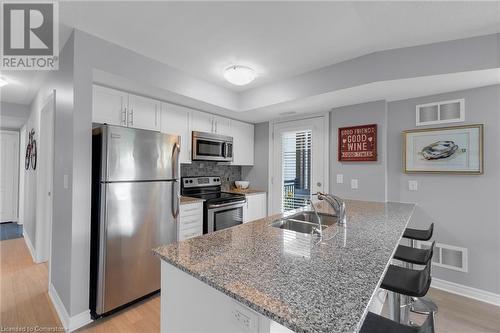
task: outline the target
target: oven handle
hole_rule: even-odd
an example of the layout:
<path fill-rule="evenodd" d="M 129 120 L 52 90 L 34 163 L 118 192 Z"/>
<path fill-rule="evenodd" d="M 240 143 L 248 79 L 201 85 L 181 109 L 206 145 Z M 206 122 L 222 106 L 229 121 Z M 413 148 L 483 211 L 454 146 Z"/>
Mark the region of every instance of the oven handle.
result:
<path fill-rule="evenodd" d="M 246 201 L 239 201 L 237 202 L 233 202 L 221 204 L 215 205 L 210 205 L 206 208 L 211 209 L 224 207 L 231 206 L 235 206 L 235 208 L 236 208 L 244 206 L 244 205 Z"/>

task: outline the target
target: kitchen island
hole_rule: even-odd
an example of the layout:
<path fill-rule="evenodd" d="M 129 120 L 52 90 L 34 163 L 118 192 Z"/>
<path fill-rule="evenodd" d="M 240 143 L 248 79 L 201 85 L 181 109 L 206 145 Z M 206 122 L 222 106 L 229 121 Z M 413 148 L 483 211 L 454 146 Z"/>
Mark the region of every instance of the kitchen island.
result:
<path fill-rule="evenodd" d="M 154 253 L 162 258 L 162 275 L 161 318 L 162 332 L 290 332 L 354 332 L 358 330 L 366 314 L 368 306 L 377 289 L 414 210 L 414 204 L 365 202 L 346 200 L 347 227 L 333 225 L 325 229 L 322 242 L 317 236 L 271 227 L 271 223 L 282 215 L 277 215 L 155 249 Z M 316 205 L 319 212 L 334 213 L 326 203 L 321 202 Z"/>

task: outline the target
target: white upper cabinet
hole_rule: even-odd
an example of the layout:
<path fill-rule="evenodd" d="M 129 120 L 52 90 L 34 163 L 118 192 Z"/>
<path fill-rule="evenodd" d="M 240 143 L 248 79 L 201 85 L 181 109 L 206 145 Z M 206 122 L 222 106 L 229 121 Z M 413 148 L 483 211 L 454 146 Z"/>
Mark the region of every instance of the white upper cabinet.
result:
<path fill-rule="evenodd" d="M 192 131 L 197 131 L 204 132 L 213 133 L 215 129 L 212 115 L 204 112 L 197 111 L 193 111 L 192 114 Z"/>
<path fill-rule="evenodd" d="M 180 142 L 180 163 L 191 163 L 191 137 L 190 120 L 192 111 L 188 108 L 167 103 L 162 103 L 161 122 L 161 132 L 164 133 L 178 135 L 181 137 Z"/>
<path fill-rule="evenodd" d="M 129 94 L 128 108 L 127 113 L 128 126 L 141 129 L 154 130 L 160 131 L 160 102 L 156 100 L 140 96 Z"/>
<path fill-rule="evenodd" d="M 213 116 L 214 129 L 214 133 L 222 135 L 230 136 L 232 135 L 231 128 L 231 121 L 230 119 L 218 116 Z"/>
<path fill-rule="evenodd" d="M 93 122 L 98 123 L 106 123 L 112 125 L 117 125 L 135 128 L 160 131 L 160 102 L 153 99 L 135 95 L 103 86 L 93 85 Z"/>
<path fill-rule="evenodd" d="M 232 164 L 237 165 L 254 165 L 254 125 L 232 120 L 231 123 L 231 134 L 230 134 L 233 138 L 233 160 Z"/>
<path fill-rule="evenodd" d="M 112 125 L 117 125 L 126 126 L 126 114 L 127 100 L 128 98 L 127 93 L 105 87 L 94 85 L 93 88 L 93 122 L 100 123 L 106 123 Z"/>

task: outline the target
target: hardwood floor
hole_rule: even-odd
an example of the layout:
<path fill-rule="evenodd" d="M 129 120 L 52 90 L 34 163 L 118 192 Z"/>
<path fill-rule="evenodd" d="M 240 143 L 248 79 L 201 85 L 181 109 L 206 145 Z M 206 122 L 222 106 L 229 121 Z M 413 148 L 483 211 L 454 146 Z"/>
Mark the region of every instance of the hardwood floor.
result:
<path fill-rule="evenodd" d="M 48 277 L 47 264 L 33 264 L 23 238 L 0 241 L 0 331 L 6 331 L 10 327 L 40 327 L 61 328 L 61 324 L 47 293 Z M 431 289 L 429 296 L 439 305 L 439 312 L 436 319 L 436 333 L 493 333 L 500 332 L 500 308 L 484 303 L 434 289 Z M 122 332 L 160 332 L 160 297 L 156 296 L 109 317 L 97 321 L 77 331 L 80 332 L 105 333 Z M 422 318 L 413 317 L 417 322 L 421 322 Z"/>

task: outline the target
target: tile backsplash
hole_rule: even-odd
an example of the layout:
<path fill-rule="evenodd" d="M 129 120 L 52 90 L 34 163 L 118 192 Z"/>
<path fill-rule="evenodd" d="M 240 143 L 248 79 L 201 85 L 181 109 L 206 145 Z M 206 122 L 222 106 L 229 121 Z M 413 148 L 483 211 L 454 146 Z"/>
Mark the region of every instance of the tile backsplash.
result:
<path fill-rule="evenodd" d="M 194 161 L 190 164 L 181 164 L 181 176 L 184 177 L 211 176 L 218 176 L 222 178 L 222 188 L 227 189 L 234 185 L 234 181 L 241 179 L 241 166 L 237 166 L 231 165 L 220 164 L 216 162 L 202 161 Z"/>

